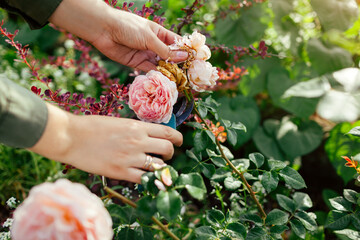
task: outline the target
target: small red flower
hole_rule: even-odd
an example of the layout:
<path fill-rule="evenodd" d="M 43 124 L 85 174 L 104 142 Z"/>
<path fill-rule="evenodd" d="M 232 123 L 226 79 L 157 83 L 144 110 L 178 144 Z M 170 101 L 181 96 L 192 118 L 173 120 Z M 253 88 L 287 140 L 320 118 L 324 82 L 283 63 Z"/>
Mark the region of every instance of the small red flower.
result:
<path fill-rule="evenodd" d="M 346 167 L 351 167 L 356 169 L 357 171 L 358 162 L 354 160 L 349 158 L 350 157 L 344 156 L 341 157 L 347 161 L 345 164 Z"/>

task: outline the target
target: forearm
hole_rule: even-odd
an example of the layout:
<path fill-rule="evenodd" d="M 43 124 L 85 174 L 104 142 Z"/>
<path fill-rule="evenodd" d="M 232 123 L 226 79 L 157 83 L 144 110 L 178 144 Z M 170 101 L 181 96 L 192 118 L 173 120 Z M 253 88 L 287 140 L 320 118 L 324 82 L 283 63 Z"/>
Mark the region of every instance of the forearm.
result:
<path fill-rule="evenodd" d="M 95 41 L 98 37 L 102 36 L 103 32 L 111 31 L 109 17 L 114 9 L 108 6 L 104 1 L 100 0 L 63 0 L 56 10 L 49 19 L 49 21 L 59 27 L 63 28 L 79 37 L 84 39 L 91 43 Z"/>

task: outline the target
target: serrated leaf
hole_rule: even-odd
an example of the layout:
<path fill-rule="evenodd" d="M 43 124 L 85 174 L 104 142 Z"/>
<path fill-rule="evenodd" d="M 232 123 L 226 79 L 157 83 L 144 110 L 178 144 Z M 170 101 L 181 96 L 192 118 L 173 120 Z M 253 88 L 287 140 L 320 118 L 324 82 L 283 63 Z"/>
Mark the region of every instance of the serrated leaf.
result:
<path fill-rule="evenodd" d="M 296 212 L 294 216 L 305 226 L 305 228 L 311 231 L 315 231 L 317 227 L 317 224 L 313 216 L 308 213 L 304 211 L 300 210 L 301 211 Z"/>
<path fill-rule="evenodd" d="M 211 240 L 216 238 L 216 231 L 212 228 L 208 226 L 202 226 L 198 228 L 196 228 L 195 233 L 197 237 L 197 239 L 204 240 Z"/>
<path fill-rule="evenodd" d="M 348 212 L 352 211 L 352 204 L 348 201 L 342 197 L 340 196 L 330 199 L 329 200 L 331 205 L 335 210 L 344 211 L 348 211 Z"/>
<path fill-rule="evenodd" d="M 263 155 L 259 153 L 251 153 L 249 156 L 249 160 L 253 162 L 256 166 L 258 168 L 260 168 L 263 164 L 265 159 Z"/>
<path fill-rule="evenodd" d="M 283 209 L 291 213 L 293 213 L 294 212 L 296 208 L 294 200 L 293 200 L 286 196 L 281 194 L 277 194 L 276 197 L 279 204 Z"/>
<path fill-rule="evenodd" d="M 230 191 L 232 191 L 236 190 L 241 187 L 242 182 L 241 181 L 237 179 L 232 176 L 228 176 L 230 177 L 225 178 L 224 183 L 225 188 Z"/>
<path fill-rule="evenodd" d="M 245 214 L 241 216 L 240 215 L 240 219 L 243 221 L 248 221 L 256 224 L 257 225 L 261 226 L 263 225 L 263 221 L 262 221 L 261 217 L 255 214 Z"/>
<path fill-rule="evenodd" d="M 182 202 L 181 198 L 178 192 L 174 190 L 169 190 L 171 191 L 160 191 L 156 199 L 156 205 L 158 210 L 160 214 L 166 218 L 167 220 L 171 220 L 177 218 L 180 214 Z"/>
<path fill-rule="evenodd" d="M 279 179 L 279 177 L 277 173 L 273 171 L 269 171 L 271 172 L 266 172 L 262 175 L 261 182 L 261 183 L 268 193 L 269 193 L 276 189 L 278 185 Z"/>
<path fill-rule="evenodd" d="M 206 218 L 209 223 L 213 226 L 220 227 L 225 220 L 225 216 L 222 211 L 215 209 L 211 209 L 213 210 L 208 210 L 206 213 Z"/>
<path fill-rule="evenodd" d="M 358 196 L 357 198 L 358 193 L 356 191 L 349 189 L 344 189 L 343 194 L 345 199 L 350 202 L 354 204 L 357 204 L 357 202 Z"/>
<path fill-rule="evenodd" d="M 176 183 L 176 187 L 183 186 L 184 186 L 187 190 L 191 196 L 199 200 L 203 199 L 207 191 L 206 187 L 202 178 L 200 174 L 198 173 L 190 173 L 188 174 L 181 174 Z"/>
<path fill-rule="evenodd" d="M 351 221 L 353 226 L 359 231 L 360 231 L 360 215 L 357 211 L 357 213 L 353 213 L 351 217 Z"/>
<path fill-rule="evenodd" d="M 270 226 L 273 225 L 280 225 L 284 224 L 288 221 L 289 215 L 289 214 L 281 210 L 277 209 L 273 209 L 273 210 L 269 212 L 265 220 L 265 224 Z"/>
<path fill-rule="evenodd" d="M 287 166 L 279 172 L 280 176 L 283 177 L 284 181 L 293 188 L 295 189 L 299 189 L 307 187 L 306 186 L 304 179 L 301 176 L 297 171 Z"/>
<path fill-rule="evenodd" d="M 352 134 L 350 135 L 358 136 L 359 138 L 360 134 L 360 126 L 356 127 L 355 127 L 350 130 L 347 134 Z"/>
<path fill-rule="evenodd" d="M 351 220 L 351 214 L 335 210 L 333 210 L 329 212 L 326 223 L 325 227 L 334 230 L 341 230 L 346 228 L 349 224 Z"/>
<path fill-rule="evenodd" d="M 292 219 L 291 221 L 290 219 L 290 223 L 291 229 L 296 235 L 302 239 L 305 239 L 306 234 L 306 230 L 303 225 L 300 221 L 296 219 Z"/>
<path fill-rule="evenodd" d="M 243 240 L 244 239 L 245 239 L 247 231 L 245 226 L 242 224 L 238 222 L 234 222 L 227 225 L 226 230 L 230 232 L 231 235 L 237 239 Z"/>
<path fill-rule="evenodd" d="M 296 209 L 306 210 L 312 207 L 313 205 L 312 201 L 308 194 L 300 192 L 295 192 L 293 196 L 293 199 L 295 203 L 296 207 Z"/>

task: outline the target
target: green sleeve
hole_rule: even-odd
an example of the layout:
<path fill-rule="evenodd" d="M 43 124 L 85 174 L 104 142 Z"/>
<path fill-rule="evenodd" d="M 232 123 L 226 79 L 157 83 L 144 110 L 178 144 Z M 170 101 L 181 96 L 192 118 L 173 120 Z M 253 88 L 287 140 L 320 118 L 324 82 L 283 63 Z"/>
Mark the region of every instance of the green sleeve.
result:
<path fill-rule="evenodd" d="M 62 0 L 0 0 L 0 7 L 19 14 L 26 20 L 32 29 L 40 28 L 47 24 L 49 19 L 52 14 L 56 9 Z"/>
<path fill-rule="evenodd" d="M 35 145 L 42 135 L 46 126 L 48 117 L 48 112 L 47 107 L 44 101 L 32 92 L 21 87 L 9 80 L 4 75 L 0 75 L 0 143 L 2 143 L 9 146 L 23 148 L 28 148 Z"/>

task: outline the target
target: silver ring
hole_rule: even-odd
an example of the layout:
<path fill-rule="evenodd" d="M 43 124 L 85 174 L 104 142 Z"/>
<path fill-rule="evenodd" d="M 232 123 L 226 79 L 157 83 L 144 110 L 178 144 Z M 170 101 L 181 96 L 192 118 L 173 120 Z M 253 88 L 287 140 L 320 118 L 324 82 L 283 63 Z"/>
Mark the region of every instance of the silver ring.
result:
<path fill-rule="evenodd" d="M 153 161 L 153 157 L 149 155 L 146 155 L 146 157 L 143 167 L 143 169 L 148 170 L 149 170 L 151 166 Z"/>

